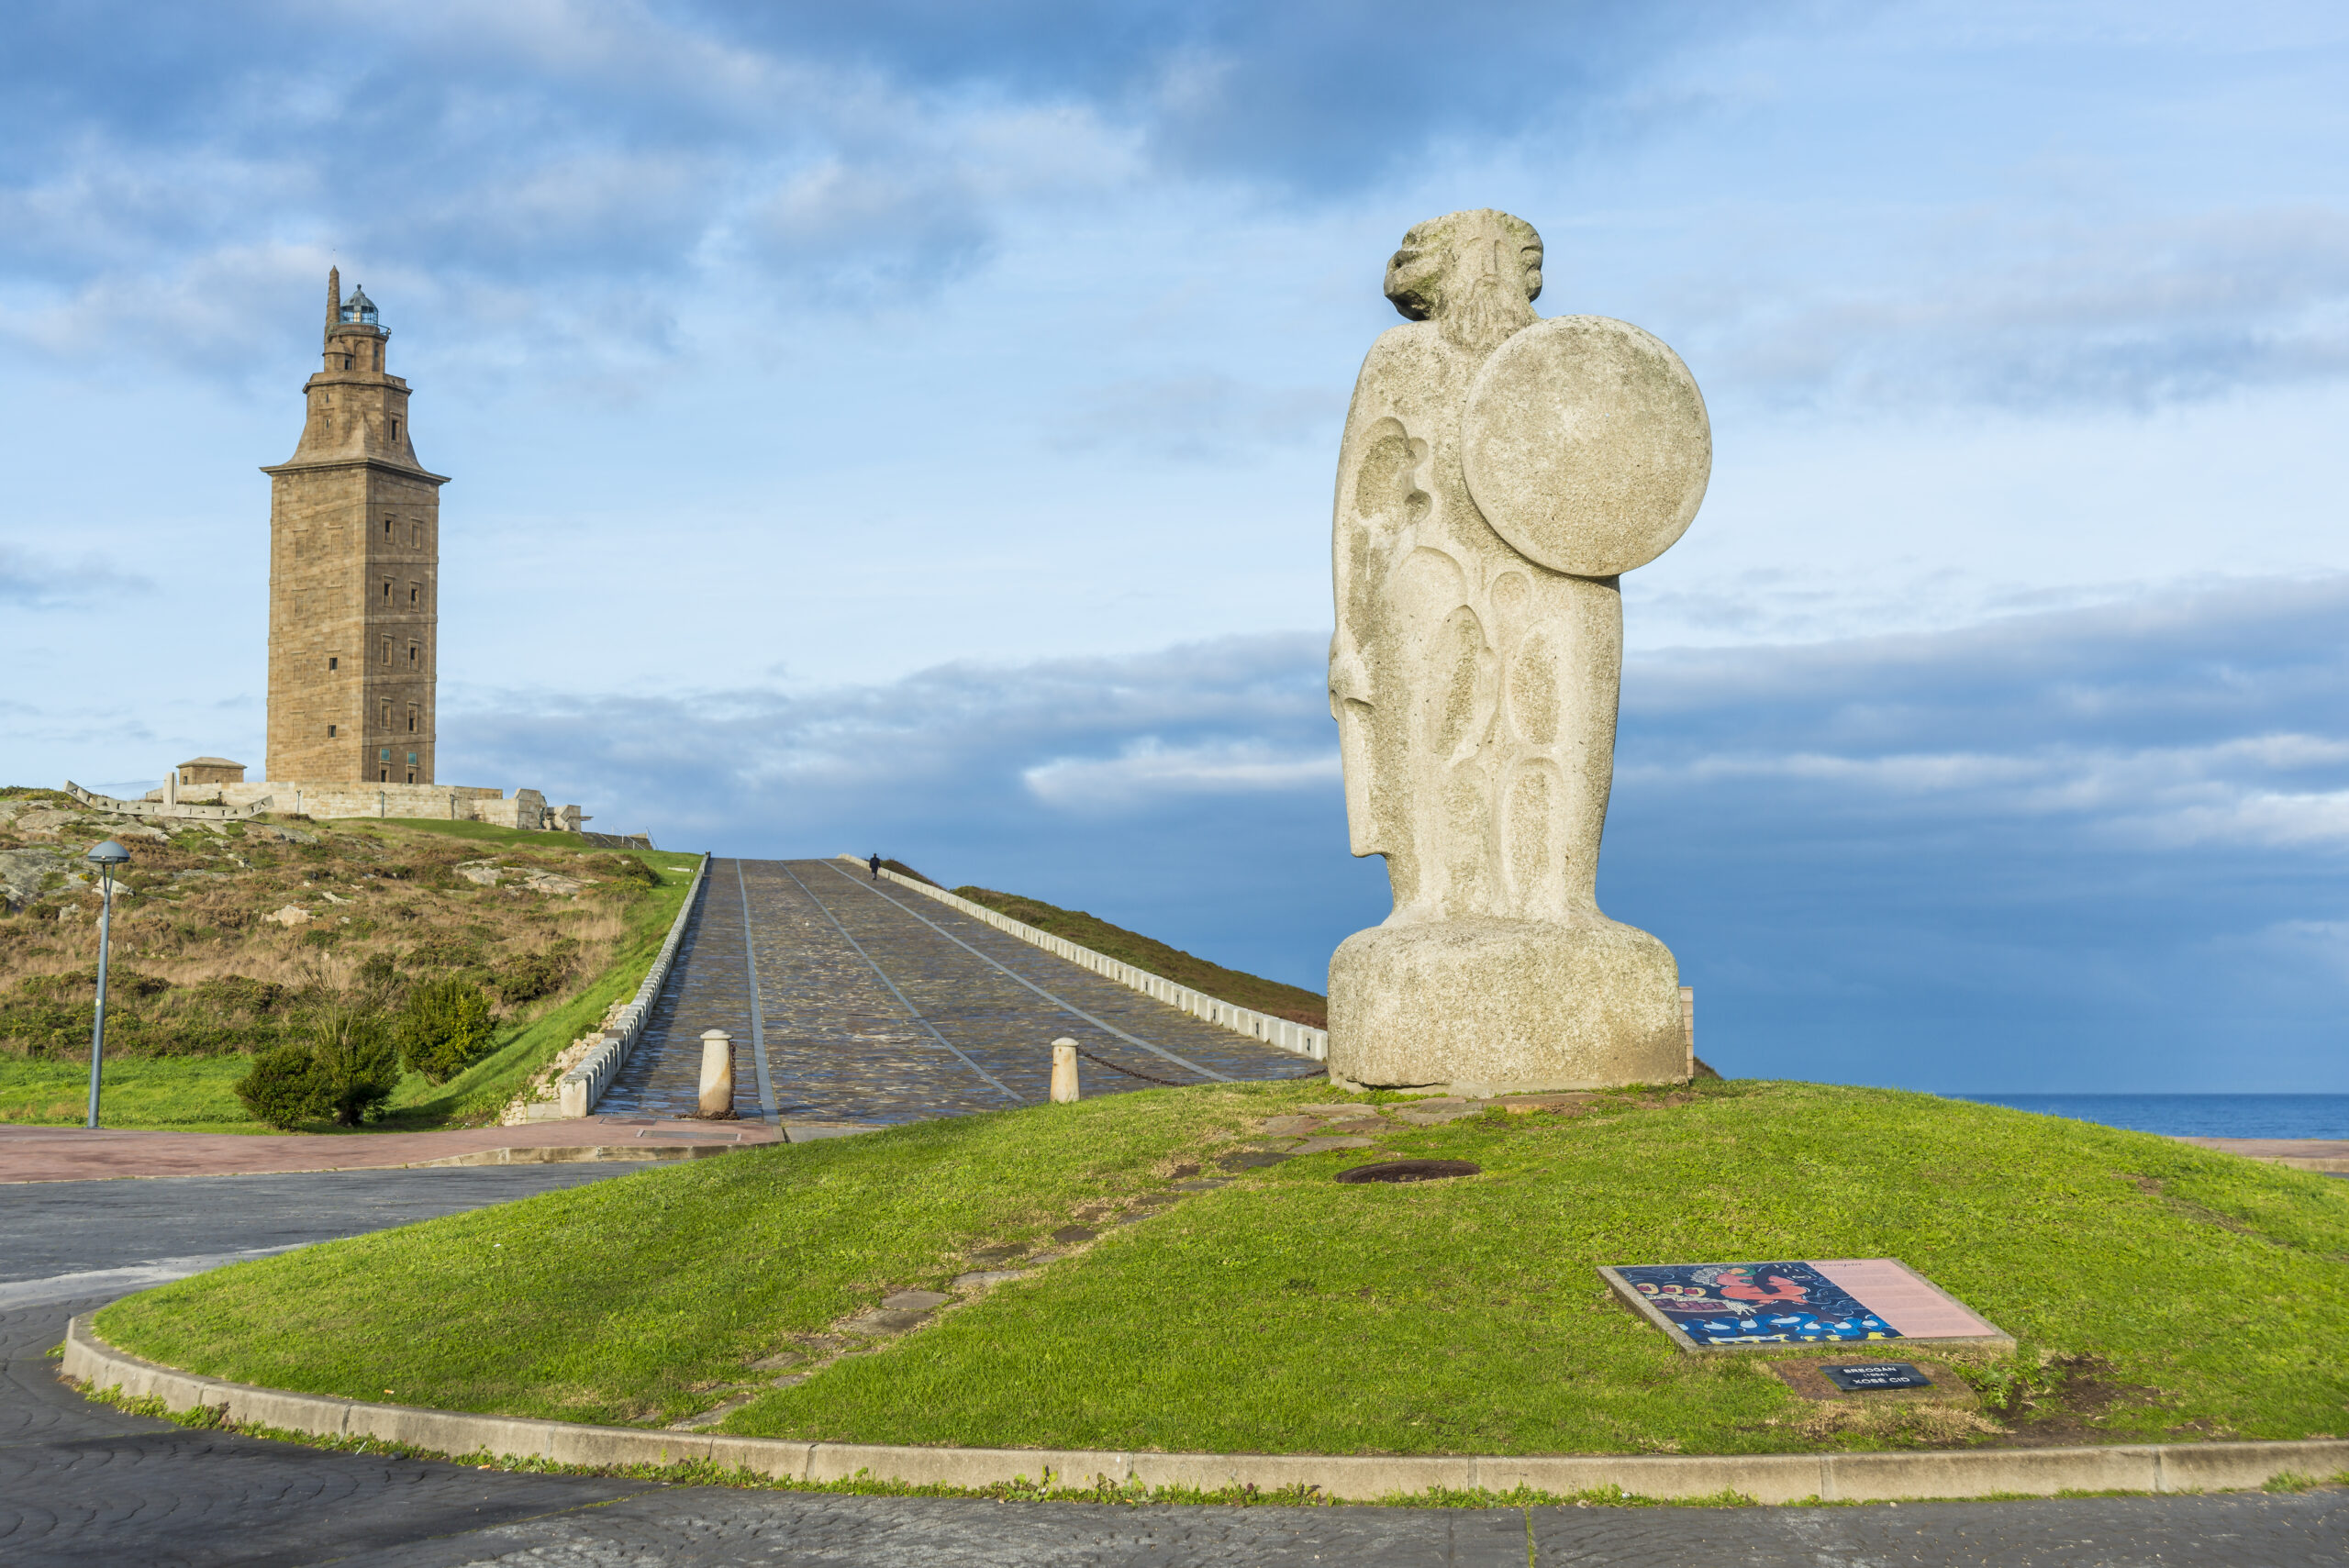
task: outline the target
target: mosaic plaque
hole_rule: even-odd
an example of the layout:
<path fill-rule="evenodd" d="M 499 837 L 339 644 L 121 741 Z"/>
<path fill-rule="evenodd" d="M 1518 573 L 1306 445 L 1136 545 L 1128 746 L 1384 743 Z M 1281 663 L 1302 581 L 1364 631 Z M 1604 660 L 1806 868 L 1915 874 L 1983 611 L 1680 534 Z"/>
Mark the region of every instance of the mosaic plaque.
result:
<path fill-rule="evenodd" d="M 1894 1340 L 2010 1348 L 2011 1337 L 1895 1259 L 1867 1259 L 1601 1267 L 1599 1273 L 1629 1306 L 1663 1330 L 1684 1351 L 1712 1351 L 1805 1343 L 1828 1344 Z"/>

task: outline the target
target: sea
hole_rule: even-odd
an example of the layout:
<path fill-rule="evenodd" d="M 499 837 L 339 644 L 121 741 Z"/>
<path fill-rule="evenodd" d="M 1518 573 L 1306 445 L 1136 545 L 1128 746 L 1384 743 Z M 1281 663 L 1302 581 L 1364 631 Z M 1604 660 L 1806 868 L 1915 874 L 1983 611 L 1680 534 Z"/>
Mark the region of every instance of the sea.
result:
<path fill-rule="evenodd" d="M 2146 1132 L 2175 1136 L 2263 1139 L 2349 1140 L 2349 1094 L 1973 1094 L 1949 1096 Z"/>

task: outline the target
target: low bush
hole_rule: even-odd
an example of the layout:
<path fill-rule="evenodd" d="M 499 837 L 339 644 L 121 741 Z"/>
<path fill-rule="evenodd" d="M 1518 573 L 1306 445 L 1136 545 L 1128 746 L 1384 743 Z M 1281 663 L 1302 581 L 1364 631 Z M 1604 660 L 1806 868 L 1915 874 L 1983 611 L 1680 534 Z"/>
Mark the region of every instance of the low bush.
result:
<path fill-rule="evenodd" d="M 255 1118 L 277 1128 L 290 1128 L 302 1121 L 327 1116 L 344 1126 L 358 1126 L 387 1100 L 399 1081 L 399 1056 L 388 1021 L 379 1010 L 339 1002 L 319 1007 L 306 1022 L 303 1037 L 256 1056 L 251 1069 L 234 1085 L 237 1095 Z"/>
<path fill-rule="evenodd" d="M 654 887 L 661 884 L 661 874 L 646 862 L 630 853 L 615 857 L 611 871 L 612 880 L 624 884 L 645 887 Z"/>
<path fill-rule="evenodd" d="M 233 1085 L 236 1095 L 255 1119 L 278 1129 L 287 1129 L 324 1113 L 316 1058 L 307 1041 L 295 1041 L 258 1054 L 247 1073 Z"/>
<path fill-rule="evenodd" d="M 399 1079 L 399 1059 L 389 1021 L 380 1011 L 360 1006 L 336 1005 L 320 1009 L 310 1026 L 310 1042 L 321 1086 L 321 1100 L 339 1124 L 356 1127 L 389 1098 Z"/>
<path fill-rule="evenodd" d="M 415 985 L 399 1015 L 397 1033 L 400 1053 L 407 1067 L 439 1085 L 489 1051 L 495 1037 L 489 1004 L 479 987 L 459 977 L 446 977 Z"/>
<path fill-rule="evenodd" d="M 564 938 L 535 951 L 516 955 L 498 964 L 491 980 L 501 1002 L 511 1007 L 553 993 L 571 976 L 577 959 L 577 942 Z"/>

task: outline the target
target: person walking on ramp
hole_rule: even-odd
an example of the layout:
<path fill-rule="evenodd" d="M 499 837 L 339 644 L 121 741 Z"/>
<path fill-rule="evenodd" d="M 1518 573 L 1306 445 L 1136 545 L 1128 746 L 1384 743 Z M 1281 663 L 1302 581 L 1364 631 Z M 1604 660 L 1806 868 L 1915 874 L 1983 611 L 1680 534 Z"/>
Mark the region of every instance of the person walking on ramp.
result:
<path fill-rule="evenodd" d="M 882 864 L 881 857 L 874 851 L 871 856 L 868 862 L 873 880 L 877 883 L 879 871 Z"/>

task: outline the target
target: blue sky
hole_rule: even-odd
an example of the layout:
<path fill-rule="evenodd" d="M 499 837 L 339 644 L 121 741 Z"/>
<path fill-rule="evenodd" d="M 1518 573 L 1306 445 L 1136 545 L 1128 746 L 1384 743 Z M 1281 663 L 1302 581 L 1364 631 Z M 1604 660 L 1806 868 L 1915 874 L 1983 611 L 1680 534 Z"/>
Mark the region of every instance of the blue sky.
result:
<path fill-rule="evenodd" d="M 538 788 L 668 843 L 758 854 L 884 848 L 934 873 L 1075 903 L 1222 959 L 1317 986 L 1334 941 L 1385 913 L 1381 868 L 1347 857 L 1320 665 L 1329 628 L 1328 511 L 1338 424 L 1362 353 L 1389 322 L 1379 269 L 1409 223 L 1464 206 L 1506 206 L 1545 234 L 1549 312 L 1621 316 L 1671 341 L 1704 384 L 1716 427 L 1714 485 L 1687 539 L 1626 583 L 1630 666 L 1601 901 L 1670 942 L 1699 993 L 1700 1050 L 1727 1070 L 1963 1090 L 2347 1090 L 2349 716 L 2343 711 L 2349 452 L 2349 19 L 2322 5 L 931 5 L 13 6 L 0 39 L 0 776 L 139 788 L 195 752 L 262 760 L 267 463 L 292 450 L 328 263 L 380 303 L 424 462 L 443 473 L 442 776 Z"/>

